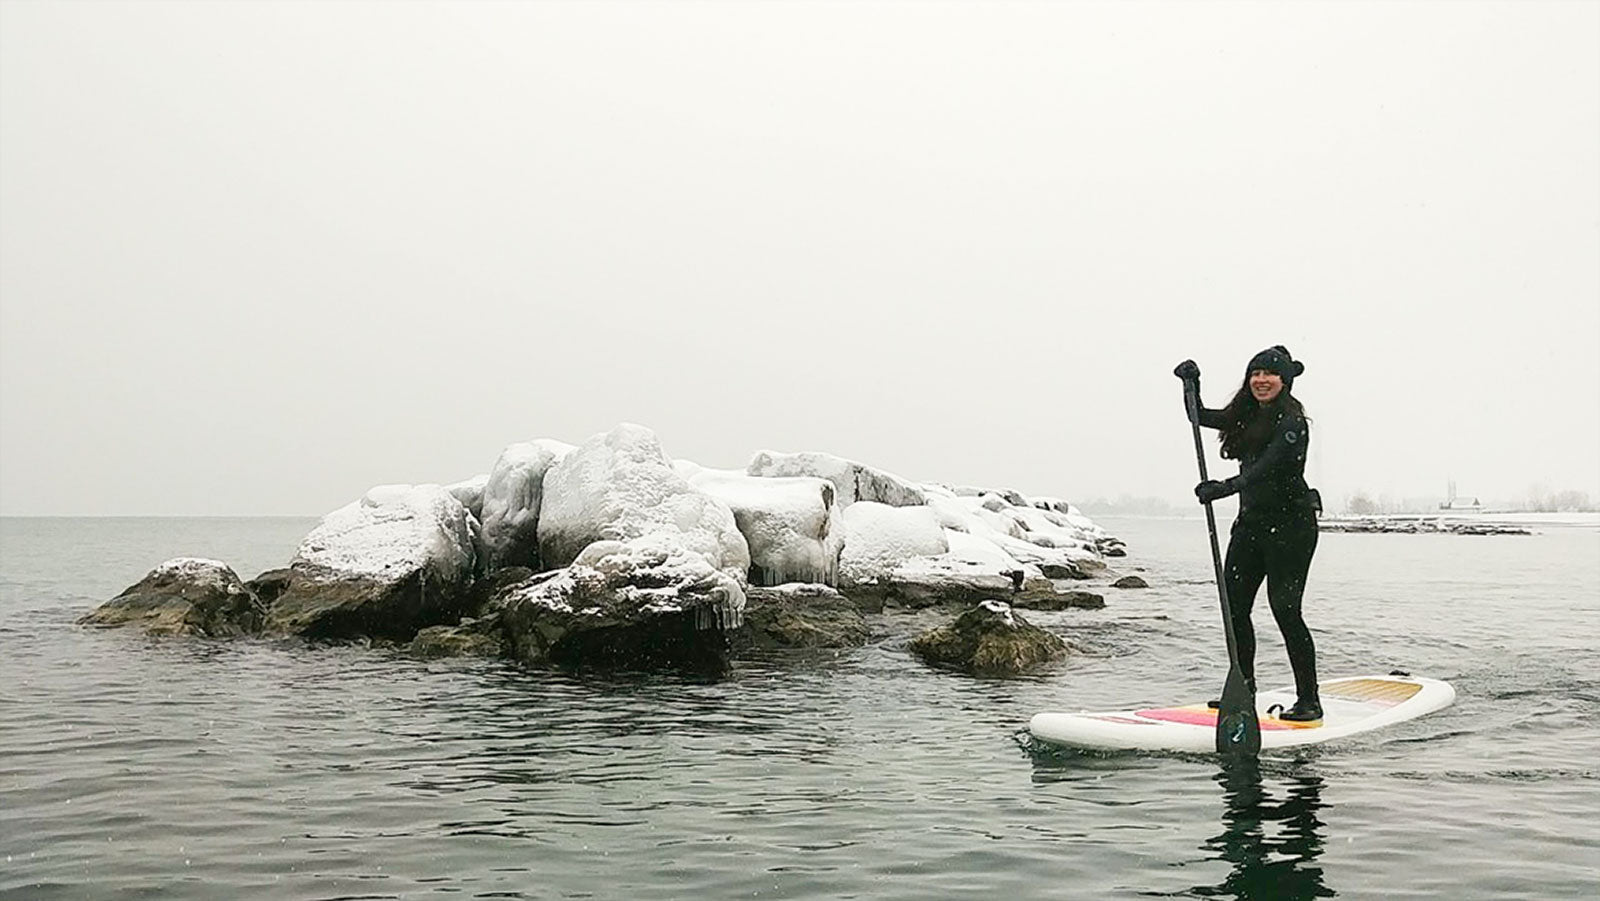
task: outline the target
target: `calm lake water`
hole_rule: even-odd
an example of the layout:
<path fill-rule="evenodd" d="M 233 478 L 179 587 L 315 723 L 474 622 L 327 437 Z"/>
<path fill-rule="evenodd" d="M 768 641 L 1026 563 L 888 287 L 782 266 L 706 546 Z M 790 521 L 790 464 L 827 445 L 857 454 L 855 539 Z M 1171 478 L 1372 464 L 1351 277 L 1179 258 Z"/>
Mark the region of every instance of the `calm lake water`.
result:
<path fill-rule="evenodd" d="M 1105 610 L 1027 614 L 1071 639 L 1079 653 L 1038 678 L 992 681 L 930 670 L 906 655 L 905 639 L 938 617 L 883 617 L 876 642 L 855 651 L 774 655 L 740 662 L 725 681 L 666 677 L 575 678 L 488 661 L 415 661 L 390 651 L 263 641 L 152 640 L 130 632 L 80 630 L 72 621 L 173 555 L 215 556 L 245 576 L 285 563 L 314 519 L 0 519 L 0 897 L 13 898 L 654 898 L 1593 898 L 1600 881 L 1600 523 L 1539 525 L 1531 537 L 1324 534 L 1306 599 L 1325 677 L 1404 669 L 1452 681 L 1460 695 L 1451 709 L 1344 744 L 1268 754 L 1257 769 L 1228 773 L 1207 757 L 1032 753 L 1018 735 L 1034 711 L 1169 703 L 1210 696 L 1226 669 L 1203 520 L 1099 519 L 1131 547 L 1117 569 L 1146 576 L 1152 589 L 1105 592 Z M 1257 611 L 1262 686 L 1291 681 L 1286 659 L 1262 599 Z"/>

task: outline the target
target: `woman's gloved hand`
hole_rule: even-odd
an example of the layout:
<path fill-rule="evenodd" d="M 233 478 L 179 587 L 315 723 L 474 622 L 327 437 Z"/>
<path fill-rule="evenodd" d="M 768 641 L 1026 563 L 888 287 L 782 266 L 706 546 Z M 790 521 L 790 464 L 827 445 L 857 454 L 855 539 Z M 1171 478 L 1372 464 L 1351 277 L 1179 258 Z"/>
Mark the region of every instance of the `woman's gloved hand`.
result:
<path fill-rule="evenodd" d="M 1220 481 L 1214 480 L 1203 481 L 1196 485 L 1194 492 L 1198 499 L 1203 505 L 1232 495 L 1238 491 L 1233 479 Z"/>
<path fill-rule="evenodd" d="M 1198 381 L 1200 377 L 1200 370 L 1197 364 L 1190 358 L 1177 365 L 1174 370 L 1174 375 L 1185 381 Z"/>

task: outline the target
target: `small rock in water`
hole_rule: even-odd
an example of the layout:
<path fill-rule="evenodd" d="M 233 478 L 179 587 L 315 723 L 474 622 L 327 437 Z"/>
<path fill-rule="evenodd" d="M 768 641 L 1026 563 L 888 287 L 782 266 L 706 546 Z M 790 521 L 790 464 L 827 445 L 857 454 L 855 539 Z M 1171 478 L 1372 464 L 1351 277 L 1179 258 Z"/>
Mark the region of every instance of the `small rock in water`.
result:
<path fill-rule="evenodd" d="M 175 558 L 159 565 L 137 583 L 79 620 L 80 624 L 100 626 L 138 625 L 151 635 L 184 635 L 214 637 L 231 637 L 255 633 L 261 629 L 263 614 L 262 604 L 228 566 L 218 561 L 198 558 Z"/>
<path fill-rule="evenodd" d="M 407 652 L 416 656 L 430 658 L 472 656 L 495 657 L 505 654 L 504 642 L 501 636 L 497 616 L 487 621 L 466 619 L 459 626 L 435 626 L 422 629 L 406 647 Z"/>
<path fill-rule="evenodd" d="M 1017 675 L 1065 657 L 1068 647 L 1061 638 L 1029 623 L 1004 602 L 988 600 L 963 614 L 949 625 L 929 631 L 910 642 L 910 650 L 931 664 L 958 668 L 979 675 L 1000 676 Z"/>
<path fill-rule="evenodd" d="M 1120 578 L 1112 583 L 1112 588 L 1125 589 L 1141 589 L 1149 587 L 1148 583 L 1142 578 L 1136 575 L 1128 575 Z"/>

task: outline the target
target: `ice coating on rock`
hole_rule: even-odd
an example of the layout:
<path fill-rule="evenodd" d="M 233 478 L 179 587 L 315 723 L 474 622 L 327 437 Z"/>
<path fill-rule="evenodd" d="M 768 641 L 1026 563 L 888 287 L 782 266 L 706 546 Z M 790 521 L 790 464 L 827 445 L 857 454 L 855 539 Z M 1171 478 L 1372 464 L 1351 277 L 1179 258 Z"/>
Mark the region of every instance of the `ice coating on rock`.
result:
<path fill-rule="evenodd" d="M 687 547 L 681 533 L 656 531 L 626 540 L 598 540 L 587 545 L 574 561 L 550 578 L 534 581 L 508 595 L 507 603 L 531 603 L 574 615 L 611 618 L 676 613 L 693 604 L 699 627 L 738 628 L 746 601 L 742 586 L 726 573 L 711 566 L 703 553 Z"/>
<path fill-rule="evenodd" d="M 383 485 L 369 490 L 361 499 L 329 513 L 300 543 L 291 567 L 309 566 L 337 573 L 365 576 L 388 582 L 430 565 L 441 573 L 456 573 L 476 566 L 471 518 L 465 507 L 445 487 L 431 485 Z"/>
<path fill-rule="evenodd" d="M 680 460 L 675 467 L 695 487 L 727 504 L 748 544 L 751 562 L 750 580 L 753 585 L 777 585 L 792 581 L 834 585 L 844 536 L 837 520 L 841 512 L 835 503 L 836 489 L 831 481 L 810 477 L 752 477 L 742 472 L 708 469 Z"/>
<path fill-rule="evenodd" d="M 486 480 L 483 495 L 481 516 L 483 539 L 491 567 L 522 565 L 539 568 L 537 527 L 542 505 L 544 476 L 552 465 L 574 449 L 571 445 L 548 438 L 508 445 L 496 460 Z"/>
<path fill-rule="evenodd" d="M 481 519 L 481 510 L 484 491 L 489 478 L 488 474 L 481 474 L 471 478 L 453 483 L 444 486 L 445 490 L 458 500 L 473 516 Z"/>
<path fill-rule="evenodd" d="M 651 429 L 625 423 L 604 434 L 593 437 L 555 463 L 545 475 L 538 531 L 540 555 L 544 566 L 559 566 L 575 560 L 587 545 L 598 540 L 626 541 L 659 531 L 679 533 L 683 546 L 702 555 L 708 564 L 742 583 L 750 565 L 749 549 L 729 506 L 690 484 L 675 469 Z"/>
<path fill-rule="evenodd" d="M 786 453 L 764 450 L 756 453 L 746 468 L 747 475 L 762 477 L 810 477 L 827 479 L 836 487 L 836 503 L 844 509 L 859 501 L 875 502 L 892 506 L 919 506 L 926 503 L 926 494 L 920 486 L 887 472 L 834 455 L 816 452 Z"/>

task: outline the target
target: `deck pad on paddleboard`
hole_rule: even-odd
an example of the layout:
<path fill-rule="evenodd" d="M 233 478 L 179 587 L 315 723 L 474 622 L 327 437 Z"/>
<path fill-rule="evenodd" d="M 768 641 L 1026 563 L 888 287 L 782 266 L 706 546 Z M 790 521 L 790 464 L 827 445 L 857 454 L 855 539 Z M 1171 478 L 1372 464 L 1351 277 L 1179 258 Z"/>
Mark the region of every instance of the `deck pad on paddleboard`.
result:
<path fill-rule="evenodd" d="M 1377 729 L 1442 709 L 1452 703 L 1456 693 L 1448 683 L 1432 679 L 1393 675 L 1374 675 L 1326 680 L 1319 683 L 1324 719 L 1314 723 L 1284 721 L 1268 710 L 1293 706 L 1296 690 L 1291 686 L 1258 693 L 1256 700 L 1263 749 L 1318 743 Z M 1203 702 L 1181 706 L 1105 712 L 1048 712 L 1034 715 L 1028 729 L 1034 738 L 1047 743 L 1088 749 L 1202 751 L 1214 751 L 1217 711 Z"/>

